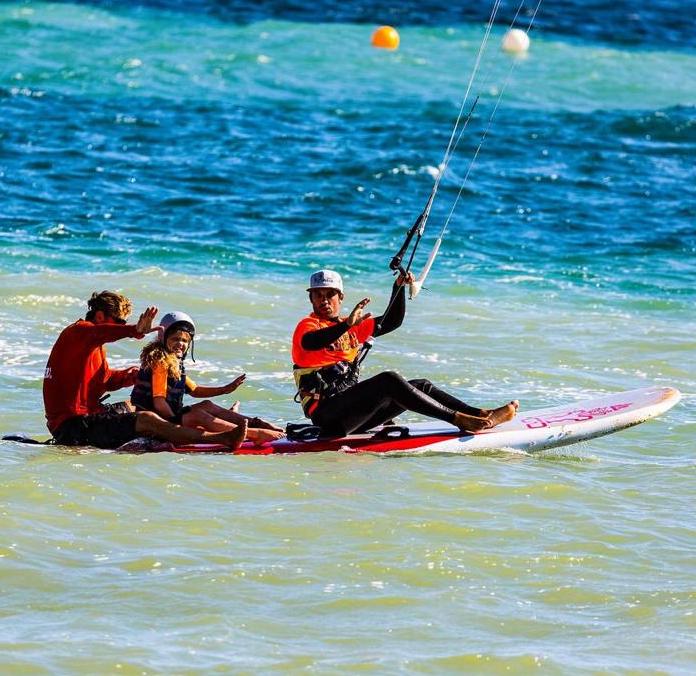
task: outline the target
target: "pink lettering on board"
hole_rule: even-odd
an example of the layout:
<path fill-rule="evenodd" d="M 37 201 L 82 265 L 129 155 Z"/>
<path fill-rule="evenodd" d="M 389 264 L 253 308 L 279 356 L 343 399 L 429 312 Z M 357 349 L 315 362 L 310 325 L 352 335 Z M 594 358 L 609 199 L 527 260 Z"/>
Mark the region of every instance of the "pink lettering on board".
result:
<path fill-rule="evenodd" d="M 561 423 L 570 422 L 581 422 L 605 416 L 630 407 L 632 403 L 622 403 L 609 406 L 592 408 L 593 409 L 574 409 L 549 417 L 532 417 L 522 418 L 521 421 L 528 429 L 538 429 Z"/>

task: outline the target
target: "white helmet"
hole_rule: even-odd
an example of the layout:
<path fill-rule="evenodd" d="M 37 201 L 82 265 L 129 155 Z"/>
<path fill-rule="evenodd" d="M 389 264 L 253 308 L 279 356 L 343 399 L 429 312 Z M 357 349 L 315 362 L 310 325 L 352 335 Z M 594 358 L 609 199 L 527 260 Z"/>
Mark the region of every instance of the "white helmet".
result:
<path fill-rule="evenodd" d="M 161 318 L 159 327 L 157 327 L 159 338 L 162 342 L 166 342 L 167 335 L 176 330 L 182 330 L 190 334 L 191 338 L 191 359 L 195 362 L 193 347 L 195 332 L 195 325 L 191 317 L 186 313 L 179 311 L 175 311 L 166 314 Z M 184 360 L 188 351 L 188 349 L 184 356 Z"/>
<path fill-rule="evenodd" d="M 183 330 L 190 334 L 192 338 L 195 336 L 195 325 L 191 317 L 186 313 L 179 311 L 175 311 L 166 314 L 161 318 L 159 328 L 161 329 L 163 337 L 166 338 L 166 335 L 172 331 L 177 330 Z"/>

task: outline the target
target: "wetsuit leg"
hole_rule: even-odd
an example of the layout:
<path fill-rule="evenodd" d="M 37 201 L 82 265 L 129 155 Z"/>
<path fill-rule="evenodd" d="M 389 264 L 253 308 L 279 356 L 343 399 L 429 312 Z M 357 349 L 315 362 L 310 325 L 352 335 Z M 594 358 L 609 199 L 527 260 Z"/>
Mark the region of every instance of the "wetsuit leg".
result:
<path fill-rule="evenodd" d="M 487 413 L 483 410 L 469 405 L 435 386 L 428 379 L 414 379 L 407 382 L 448 408 L 470 415 L 478 417 L 482 417 Z"/>
<path fill-rule="evenodd" d="M 378 426 L 386 424 L 395 424 L 393 419 L 406 411 L 403 407 L 393 402 L 382 406 L 375 410 L 372 416 L 359 427 L 354 430 L 355 433 L 363 433 Z"/>
<path fill-rule="evenodd" d="M 363 381 L 348 389 L 322 402 L 312 417 L 313 422 L 321 427 L 325 434 L 347 435 L 358 429 L 364 429 L 366 425 L 375 426 L 401 412 L 409 410 L 450 423 L 454 420 L 455 409 L 449 408 L 415 387 L 396 372 L 388 371 Z"/>
<path fill-rule="evenodd" d="M 458 399 L 433 385 L 428 379 L 413 379 L 407 381 L 417 389 L 426 394 L 447 408 L 474 416 L 480 417 L 486 414 L 482 409 L 473 407 Z M 357 429 L 354 432 L 361 433 L 383 424 L 403 413 L 406 409 L 396 403 L 391 403 L 378 409 L 375 414 Z"/>

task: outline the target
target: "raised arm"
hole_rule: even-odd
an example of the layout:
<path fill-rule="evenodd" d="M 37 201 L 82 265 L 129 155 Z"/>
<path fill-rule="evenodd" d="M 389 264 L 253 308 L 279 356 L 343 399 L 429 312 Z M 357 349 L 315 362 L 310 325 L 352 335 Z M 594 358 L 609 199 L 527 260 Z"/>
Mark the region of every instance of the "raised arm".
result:
<path fill-rule="evenodd" d="M 364 298 L 356 305 L 346 319 L 335 319 L 335 324 L 331 326 L 306 332 L 302 337 L 301 342 L 302 348 L 306 350 L 319 350 L 329 346 L 337 340 L 351 328 L 358 325 L 372 317 L 371 313 L 367 313 L 363 314 L 363 310 L 370 301 L 370 298 Z"/>
<path fill-rule="evenodd" d="M 308 350 L 319 350 L 327 347 L 339 339 L 342 335 L 348 331 L 349 327 L 346 322 L 337 319 L 335 324 L 328 327 L 307 332 L 302 336 L 301 343 L 303 349 Z"/>
<path fill-rule="evenodd" d="M 143 338 L 145 334 L 152 330 L 152 322 L 158 311 L 156 307 L 150 305 L 140 316 L 136 324 L 111 324 L 107 323 L 91 325 L 90 334 L 91 340 L 97 345 L 115 341 L 125 337 Z M 105 386 L 108 391 L 113 391 L 134 385 L 137 378 L 139 367 L 135 366 L 124 369 L 112 369 L 107 365 L 107 371 L 105 375 Z"/>
<path fill-rule="evenodd" d="M 406 277 L 399 276 L 393 286 L 392 293 L 385 313 L 375 319 L 376 324 L 374 333 L 375 337 L 384 335 L 400 327 L 405 316 L 406 305 L 405 298 L 405 289 L 407 284 L 414 279 L 410 271 Z"/>

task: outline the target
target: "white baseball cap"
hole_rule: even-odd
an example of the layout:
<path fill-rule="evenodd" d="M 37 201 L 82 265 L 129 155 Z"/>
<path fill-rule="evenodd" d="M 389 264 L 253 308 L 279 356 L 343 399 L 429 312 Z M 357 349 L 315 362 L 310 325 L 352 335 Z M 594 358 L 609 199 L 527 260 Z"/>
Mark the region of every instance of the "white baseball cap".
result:
<path fill-rule="evenodd" d="M 323 269 L 314 273 L 310 276 L 308 292 L 313 289 L 326 288 L 336 289 L 341 293 L 343 293 L 343 284 L 341 276 L 333 270 Z"/>

